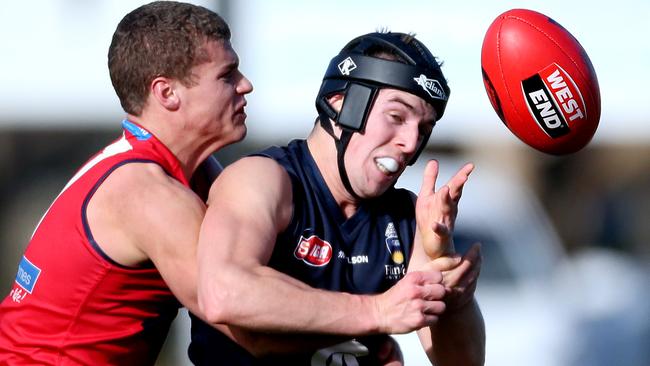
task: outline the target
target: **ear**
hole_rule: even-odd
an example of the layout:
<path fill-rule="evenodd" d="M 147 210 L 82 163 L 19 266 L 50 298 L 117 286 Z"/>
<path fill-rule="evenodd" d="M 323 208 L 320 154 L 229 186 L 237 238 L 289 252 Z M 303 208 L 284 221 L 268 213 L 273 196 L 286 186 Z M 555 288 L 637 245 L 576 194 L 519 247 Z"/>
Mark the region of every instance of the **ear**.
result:
<path fill-rule="evenodd" d="M 341 93 L 337 93 L 330 96 L 329 96 L 327 100 L 330 105 L 337 113 L 341 111 L 342 106 L 344 98 L 343 94 Z"/>
<path fill-rule="evenodd" d="M 169 79 L 164 77 L 157 77 L 152 81 L 151 86 L 151 93 L 153 97 L 163 108 L 174 111 L 180 107 L 180 99 L 175 89 L 175 82 L 173 82 Z"/>
<path fill-rule="evenodd" d="M 338 113 L 340 113 L 343 103 L 344 98 L 344 94 L 340 93 L 336 93 L 331 95 L 332 96 L 327 97 L 327 103 Z M 336 123 L 332 120 L 329 121 L 332 126 L 334 135 L 338 138 L 340 138 L 342 131 L 341 127 Z"/>

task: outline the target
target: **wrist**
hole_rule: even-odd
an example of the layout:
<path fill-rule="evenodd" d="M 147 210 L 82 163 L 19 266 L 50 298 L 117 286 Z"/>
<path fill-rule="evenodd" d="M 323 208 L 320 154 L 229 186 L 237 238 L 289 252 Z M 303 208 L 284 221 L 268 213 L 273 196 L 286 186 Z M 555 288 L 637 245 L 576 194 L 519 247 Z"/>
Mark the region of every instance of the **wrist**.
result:
<path fill-rule="evenodd" d="M 372 295 L 370 296 L 362 296 L 366 302 L 365 308 L 368 310 L 363 313 L 368 316 L 367 325 L 368 323 L 368 334 L 386 334 L 390 333 L 385 323 L 380 299 L 380 295 Z"/>
<path fill-rule="evenodd" d="M 440 257 L 455 254 L 455 246 L 452 236 L 440 236 L 432 231 L 427 233 L 416 232 L 415 241 L 420 243 L 425 253 L 429 260 L 434 260 Z"/>
<path fill-rule="evenodd" d="M 444 313 L 439 317 L 442 319 L 456 316 L 460 314 L 463 314 L 469 311 L 473 311 L 474 305 L 476 304 L 475 297 L 471 296 L 470 298 L 462 302 L 455 301 L 453 302 L 449 302 L 445 301 L 446 305 L 446 309 Z"/>

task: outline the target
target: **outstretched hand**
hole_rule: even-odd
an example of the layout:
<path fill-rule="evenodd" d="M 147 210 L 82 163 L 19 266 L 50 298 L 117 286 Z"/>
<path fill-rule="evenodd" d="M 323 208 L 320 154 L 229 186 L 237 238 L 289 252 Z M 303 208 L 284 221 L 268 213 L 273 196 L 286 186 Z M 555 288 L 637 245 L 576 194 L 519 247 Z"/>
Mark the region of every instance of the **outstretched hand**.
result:
<path fill-rule="evenodd" d="M 474 165 L 470 163 L 465 164 L 445 185 L 436 190 L 436 181 L 438 177 L 439 168 L 437 160 L 432 160 L 427 163 L 420 192 L 416 204 L 417 235 L 421 241 L 425 252 L 430 259 L 434 259 L 444 255 L 454 254 L 454 250 L 452 236 L 458 209 L 458 204 L 462 194 L 462 190 L 470 174 L 474 170 Z"/>

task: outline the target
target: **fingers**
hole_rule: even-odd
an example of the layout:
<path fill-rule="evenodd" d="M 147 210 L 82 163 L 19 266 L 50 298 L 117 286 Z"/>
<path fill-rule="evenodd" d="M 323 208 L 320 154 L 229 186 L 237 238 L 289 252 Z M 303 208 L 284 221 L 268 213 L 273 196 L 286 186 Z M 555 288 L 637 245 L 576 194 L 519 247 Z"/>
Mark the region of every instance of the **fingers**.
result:
<path fill-rule="evenodd" d="M 433 302 L 438 301 L 442 299 L 446 293 L 446 290 L 444 286 L 440 284 L 426 284 L 422 286 L 422 299 Z"/>
<path fill-rule="evenodd" d="M 440 300 L 433 300 L 431 301 L 427 301 L 423 304 L 422 313 L 425 318 L 425 321 L 429 322 L 432 321 L 436 321 L 438 316 L 444 313 L 446 309 L 446 305 L 444 301 Z"/>
<path fill-rule="evenodd" d="M 422 266 L 421 270 L 426 271 L 439 271 L 443 273 L 443 282 L 444 280 L 444 272 L 449 271 L 458 266 L 461 262 L 462 256 L 458 254 L 453 254 L 449 255 L 445 255 L 429 261 Z"/>
<path fill-rule="evenodd" d="M 453 201 L 458 202 L 462 194 L 462 190 L 470 175 L 474 169 L 475 165 L 471 163 L 467 163 L 453 176 L 447 184 L 450 189 L 449 193 Z"/>
<path fill-rule="evenodd" d="M 442 311 L 444 311 L 444 304 L 442 300 L 446 293 L 446 289 L 441 282 L 443 277 L 441 272 L 436 270 L 430 270 L 432 271 L 413 272 L 409 273 L 405 278 L 413 277 L 418 288 L 416 298 L 420 299 L 425 301 L 423 313 L 438 314 Z"/>
<path fill-rule="evenodd" d="M 443 272 L 442 274 L 443 278 L 442 282 L 448 290 L 454 287 L 467 288 L 476 281 L 480 272 L 481 262 L 481 243 L 475 243 L 465 254 L 457 267 Z"/>
<path fill-rule="evenodd" d="M 423 179 L 419 196 L 422 197 L 428 196 L 433 194 L 435 190 L 435 186 L 438 174 L 438 170 L 439 166 L 437 160 L 430 160 L 427 164 L 424 171 Z"/>
<path fill-rule="evenodd" d="M 439 215 L 446 216 L 452 214 L 456 206 L 451 195 L 449 186 L 442 186 L 435 195 L 436 206 L 439 207 Z"/>
<path fill-rule="evenodd" d="M 462 192 L 462 189 L 475 167 L 473 163 L 466 163 L 450 180 L 446 186 L 449 190 L 449 194 L 454 201 L 458 201 Z M 439 172 L 439 164 L 437 160 L 433 159 L 427 163 L 424 172 L 423 179 L 420 191 L 419 196 L 428 196 L 434 193 Z"/>
<path fill-rule="evenodd" d="M 384 312 L 392 317 L 399 313 L 399 317 L 385 323 L 394 326 L 393 331 L 397 333 L 404 333 L 429 325 L 435 324 L 443 313 L 463 306 L 473 299 L 481 264 L 481 245 L 476 243 L 462 256 L 457 254 L 444 256 L 431 261 L 421 267 L 420 271 L 409 272 L 398 284 L 388 292 L 396 291 L 399 287 L 402 298 L 397 300 L 390 309 L 401 309 Z"/>
<path fill-rule="evenodd" d="M 424 301 L 421 310 L 426 322 L 435 321 L 437 320 L 437 316 L 443 313 L 447 305 L 442 300 L 447 292 L 445 287 L 439 282 L 442 280 L 442 276 L 439 271 L 429 271 L 427 272 L 422 272 L 422 276 L 420 279 L 420 285 L 419 298 Z M 434 282 L 427 282 L 431 280 Z"/>
<path fill-rule="evenodd" d="M 447 306 L 444 301 L 447 291 L 441 283 L 443 275 L 438 271 L 414 272 L 409 273 L 384 293 L 373 298 L 375 302 L 375 307 L 377 311 L 381 332 L 398 334 L 407 333 L 420 328 L 434 324 L 445 310 Z"/>
<path fill-rule="evenodd" d="M 442 279 L 442 273 L 438 270 L 429 270 L 425 271 L 417 271 L 408 273 L 404 279 L 413 279 L 418 285 L 433 284 L 437 284 L 441 283 Z"/>

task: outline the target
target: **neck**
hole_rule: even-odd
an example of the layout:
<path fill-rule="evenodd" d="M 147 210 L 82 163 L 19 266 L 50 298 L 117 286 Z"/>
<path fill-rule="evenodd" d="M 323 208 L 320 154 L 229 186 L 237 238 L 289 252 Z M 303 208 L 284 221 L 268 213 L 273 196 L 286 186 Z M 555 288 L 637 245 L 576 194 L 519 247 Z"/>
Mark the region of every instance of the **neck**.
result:
<path fill-rule="evenodd" d="M 220 141 L 209 140 L 204 136 L 200 135 L 197 131 L 185 130 L 181 128 L 177 128 L 175 124 L 171 123 L 151 123 L 152 119 L 127 115 L 127 120 L 137 123 L 146 129 L 156 137 L 161 143 L 165 145 L 178 160 L 185 176 L 189 181 L 198 167 L 211 154 L 227 144 Z"/>

